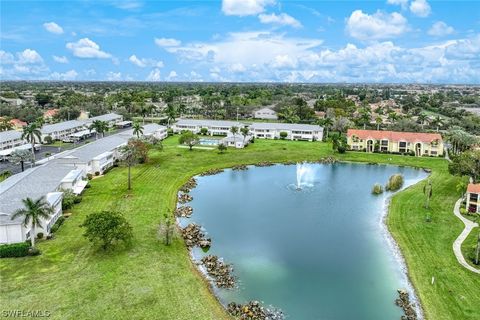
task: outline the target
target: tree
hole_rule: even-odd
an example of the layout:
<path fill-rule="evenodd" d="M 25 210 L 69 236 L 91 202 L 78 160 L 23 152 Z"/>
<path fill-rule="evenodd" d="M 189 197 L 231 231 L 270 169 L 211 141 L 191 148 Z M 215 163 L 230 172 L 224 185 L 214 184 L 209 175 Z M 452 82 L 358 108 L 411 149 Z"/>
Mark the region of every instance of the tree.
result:
<path fill-rule="evenodd" d="M 122 160 L 128 167 L 128 190 L 131 190 L 131 167 L 140 162 L 144 162 L 147 160 L 147 156 L 148 150 L 144 142 L 140 140 L 136 139 L 130 139 L 126 145 L 120 148 L 120 152 Z"/>
<path fill-rule="evenodd" d="M 132 127 L 133 129 L 133 134 L 137 136 L 137 138 L 141 138 L 140 137 L 143 133 L 143 127 L 139 122 L 135 122 Z"/>
<path fill-rule="evenodd" d="M 42 227 L 41 223 L 41 219 L 46 219 L 54 212 L 54 208 L 46 201 L 45 197 L 41 197 L 35 200 L 28 197 L 22 200 L 24 208 L 16 210 L 11 217 L 12 221 L 18 217 L 23 217 L 24 219 L 23 223 L 26 228 L 29 224 L 31 226 L 30 237 L 31 243 L 31 247 L 35 248 L 36 227 Z"/>
<path fill-rule="evenodd" d="M 342 132 L 346 132 L 348 128 L 352 125 L 351 121 L 344 117 L 340 117 L 336 119 L 335 119 L 331 129 L 340 133 Z"/>
<path fill-rule="evenodd" d="M 279 133 L 280 139 L 285 140 L 288 135 L 288 133 L 283 131 Z"/>
<path fill-rule="evenodd" d="M 436 131 L 438 132 L 440 127 L 443 126 L 444 122 L 443 120 L 440 116 L 436 116 L 431 122 L 431 125 L 435 127 L 436 127 Z"/>
<path fill-rule="evenodd" d="M 198 144 L 199 140 L 199 136 L 190 131 L 184 131 L 179 138 L 179 142 L 180 144 L 184 144 L 189 146 L 190 151 L 192 151 L 194 145 Z"/>
<path fill-rule="evenodd" d="M 41 139 L 41 132 L 39 128 L 36 123 L 33 123 L 28 125 L 23 128 L 22 139 L 24 139 L 28 141 L 31 145 L 32 159 L 32 165 L 36 164 L 35 163 L 35 142 L 37 138 L 40 143 Z"/>
<path fill-rule="evenodd" d="M 221 154 L 222 153 L 223 155 L 224 151 L 228 150 L 227 149 L 227 146 L 223 143 L 219 143 L 217 147 Z"/>
<path fill-rule="evenodd" d="M 390 112 L 388 115 L 388 119 L 392 124 L 396 122 L 397 119 L 398 121 L 398 115 L 394 112 Z"/>
<path fill-rule="evenodd" d="M 375 122 L 377 126 L 377 132 L 380 128 L 380 126 L 383 122 L 383 119 L 379 116 L 378 115 L 375 119 Z"/>
<path fill-rule="evenodd" d="M 90 132 L 94 130 L 96 131 L 96 139 L 98 139 L 98 135 L 101 134 L 103 138 L 105 132 L 108 131 L 109 125 L 108 127 L 108 123 L 106 121 L 98 120 L 94 120 L 90 126 L 89 128 Z"/>
<path fill-rule="evenodd" d="M 0 131 L 5 131 L 12 130 L 13 128 L 13 126 L 11 122 L 11 118 L 6 117 L 2 117 L 0 120 Z"/>
<path fill-rule="evenodd" d="M 112 211 L 103 211 L 95 213 L 88 214 L 81 226 L 85 228 L 84 236 L 91 242 L 95 244 L 99 244 L 103 250 L 106 250 L 114 244 L 120 242 L 128 243 L 133 237 L 132 229 L 125 217 L 118 212 Z"/>
<path fill-rule="evenodd" d="M 235 139 L 237 132 L 238 134 L 239 128 L 235 126 L 232 126 L 230 130 L 231 133 L 233 134 L 234 138 Z"/>
<path fill-rule="evenodd" d="M 429 208 L 430 199 L 431 199 L 433 193 L 433 189 L 432 184 L 429 178 L 428 180 L 424 186 L 423 191 L 423 192 L 426 197 L 425 208 Z"/>
<path fill-rule="evenodd" d="M 208 133 L 208 128 L 203 127 L 200 129 L 200 133 L 203 135 L 207 135 Z"/>
<path fill-rule="evenodd" d="M 168 127 L 170 124 L 170 122 L 174 122 L 176 118 L 177 114 L 177 113 L 176 109 L 174 105 L 168 102 L 166 110 L 167 119 Z"/>
<path fill-rule="evenodd" d="M 327 117 L 322 121 L 325 129 L 325 138 L 328 138 L 329 134 L 329 130 L 332 126 L 333 125 L 333 121 L 332 118 Z"/>
<path fill-rule="evenodd" d="M 281 120 L 282 118 L 285 122 L 290 123 L 296 123 L 300 121 L 300 119 L 298 115 L 296 113 L 294 108 L 292 107 L 284 107 L 278 115 Z"/>
<path fill-rule="evenodd" d="M 24 163 L 32 160 L 32 156 L 31 152 L 25 149 L 17 149 L 12 152 L 10 158 L 11 162 L 15 164 L 20 164 L 21 166 L 21 170 L 23 173 L 24 169 Z"/>
<path fill-rule="evenodd" d="M 421 125 L 423 131 L 425 123 L 427 121 L 428 117 L 426 114 L 422 113 L 421 113 L 417 116 L 417 120 Z"/>
<path fill-rule="evenodd" d="M 449 172 L 454 175 L 464 176 L 468 176 L 472 178 L 474 183 L 478 183 L 480 180 L 480 150 L 473 151 L 468 151 L 452 156 L 451 161 L 448 166 Z"/>
<path fill-rule="evenodd" d="M 164 233 L 165 237 L 165 245 L 170 245 L 171 243 L 173 232 L 173 226 L 172 219 L 166 214 L 164 215 L 165 221 Z"/>

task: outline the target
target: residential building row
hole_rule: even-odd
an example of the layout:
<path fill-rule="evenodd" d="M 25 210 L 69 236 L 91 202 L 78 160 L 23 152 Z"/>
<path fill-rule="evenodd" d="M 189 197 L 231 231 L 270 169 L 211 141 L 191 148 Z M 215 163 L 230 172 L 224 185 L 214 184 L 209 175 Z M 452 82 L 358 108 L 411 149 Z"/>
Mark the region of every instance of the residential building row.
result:
<path fill-rule="evenodd" d="M 51 228 L 62 214 L 63 190 L 70 190 L 76 194 L 80 194 L 87 184 L 87 174 L 101 174 L 114 165 L 115 161 L 121 157 L 120 150 L 133 136 L 133 130 L 128 130 L 123 132 L 93 141 L 75 149 L 69 150 L 38 162 L 38 166 L 28 169 L 21 173 L 12 176 L 0 183 L 0 244 L 22 242 L 27 240 L 32 236 L 30 225 L 24 226 L 21 216 L 12 220 L 12 216 L 16 210 L 23 208 L 22 200 L 28 197 L 34 199 L 45 197 L 46 201 L 54 208 L 54 212 L 47 218 L 41 220 L 42 228 L 37 228 L 36 233 L 50 234 Z M 146 124 L 144 128 L 143 136 L 153 136 L 159 139 L 164 139 L 167 135 L 167 128 L 156 124 Z"/>
<path fill-rule="evenodd" d="M 323 128 L 317 125 L 299 124 L 258 122 L 248 125 L 250 135 L 256 138 L 273 139 L 280 139 L 282 131 L 286 135 L 285 139 L 292 140 L 321 141 L 323 138 Z M 180 133 L 186 130 L 191 131 L 197 134 L 202 132 L 202 129 L 206 129 L 209 136 L 219 135 L 228 136 L 231 132 L 232 127 L 242 128 L 248 126 L 242 123 L 233 121 L 213 120 L 181 119 L 172 126 L 172 128 L 174 133 Z"/>
<path fill-rule="evenodd" d="M 443 156 L 445 150 L 443 140 L 440 134 L 436 133 L 401 132 L 372 130 L 348 129 L 347 134 L 347 142 L 349 149 L 353 150 L 371 152 L 386 152 L 406 154 L 408 153 L 417 156 Z"/>

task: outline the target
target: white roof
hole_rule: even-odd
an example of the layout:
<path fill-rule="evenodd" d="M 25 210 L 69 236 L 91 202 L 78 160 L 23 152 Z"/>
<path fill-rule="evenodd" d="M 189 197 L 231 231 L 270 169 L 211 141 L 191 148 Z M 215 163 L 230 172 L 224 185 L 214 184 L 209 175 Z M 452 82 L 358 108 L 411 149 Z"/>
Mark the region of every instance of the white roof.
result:
<path fill-rule="evenodd" d="M 14 130 L 9 130 L 7 131 L 0 131 L 0 143 L 3 143 L 9 141 L 21 139 L 22 133 L 22 132 Z"/>
<path fill-rule="evenodd" d="M 49 134 L 55 132 L 63 131 L 78 128 L 80 128 L 84 126 L 84 122 L 76 120 L 69 120 L 71 121 L 67 121 L 43 126 L 40 130 L 42 134 Z"/>
<path fill-rule="evenodd" d="M 234 126 L 239 127 L 243 127 L 244 125 L 238 122 L 223 120 L 216 120 L 200 119 L 202 120 L 196 119 L 181 119 L 176 122 L 176 125 L 183 125 L 198 126 L 213 127 L 211 126 L 218 127 L 232 127 Z"/>
<path fill-rule="evenodd" d="M 292 131 L 290 130 L 307 131 L 323 131 L 322 127 L 317 125 L 303 124 L 280 123 L 279 123 L 254 123 L 250 125 L 250 129 L 260 129 L 281 130 L 287 130 Z"/>

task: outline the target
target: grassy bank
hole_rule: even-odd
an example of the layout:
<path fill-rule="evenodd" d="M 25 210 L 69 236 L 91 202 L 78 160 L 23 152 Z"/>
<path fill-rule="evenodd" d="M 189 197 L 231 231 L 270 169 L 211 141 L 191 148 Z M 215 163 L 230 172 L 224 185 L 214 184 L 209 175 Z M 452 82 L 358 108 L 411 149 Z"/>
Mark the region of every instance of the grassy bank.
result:
<path fill-rule="evenodd" d="M 282 141 L 257 141 L 244 150 L 229 150 L 224 154 L 218 154 L 216 150 L 188 150 L 177 147 L 176 138 L 170 138 L 164 143 L 165 151 L 152 153 L 150 163 L 133 168 L 133 191 L 127 197 L 125 168 L 115 168 L 104 177 L 91 181 L 92 187 L 85 192 L 82 202 L 71 210 L 73 214 L 60 229 L 54 240 L 41 242 L 39 246 L 43 253 L 36 258 L 0 259 L 1 293 L 0 309 L 49 310 L 53 319 L 229 319 L 190 262 L 183 242 L 177 234 L 171 247 L 165 247 L 158 235 L 158 226 L 165 212 L 171 213 L 175 205 L 177 189 L 190 177 L 207 169 L 245 163 L 314 160 L 332 153 L 329 144 Z M 433 219 L 430 223 L 424 222 L 422 185 L 415 186 L 395 196 L 392 201 L 388 225 L 403 250 L 414 284 L 418 291 L 429 319 L 478 319 L 480 315 L 478 304 L 480 300 L 480 277 L 463 270 L 455 260 L 451 247 L 453 241 L 462 230 L 462 224 L 452 214 L 457 179 L 448 175 L 445 161 L 440 159 L 420 158 L 359 153 L 348 153 L 340 156 L 345 161 L 376 162 L 433 168 L 434 193 L 431 206 Z M 114 209 L 122 211 L 133 227 L 134 239 L 131 247 L 104 253 L 95 250 L 82 236 L 82 230 L 79 226 L 88 213 L 104 209 Z M 432 275 L 436 278 L 434 286 L 430 284 Z"/>

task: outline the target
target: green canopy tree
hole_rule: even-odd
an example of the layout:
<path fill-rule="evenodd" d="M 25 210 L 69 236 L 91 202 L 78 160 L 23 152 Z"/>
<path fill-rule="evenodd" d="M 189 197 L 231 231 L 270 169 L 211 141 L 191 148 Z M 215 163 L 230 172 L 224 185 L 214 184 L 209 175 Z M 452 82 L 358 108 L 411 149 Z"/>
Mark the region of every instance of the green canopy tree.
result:
<path fill-rule="evenodd" d="M 95 244 L 99 244 L 103 250 L 106 250 L 113 245 L 120 242 L 128 243 L 133 237 L 132 228 L 124 216 L 118 212 L 112 211 L 102 211 L 87 215 L 87 216 L 81 226 L 85 228 L 84 236 L 91 242 Z"/>
<path fill-rule="evenodd" d="M 143 135 L 143 131 L 144 129 L 142 125 L 138 122 L 135 122 L 132 127 L 133 129 L 133 134 L 138 138 L 140 138 L 141 135 Z"/>
<path fill-rule="evenodd" d="M 25 149 L 17 149 L 12 152 L 10 156 L 10 161 L 14 163 L 15 164 L 20 164 L 21 166 L 21 170 L 23 173 L 24 169 L 24 163 L 32 160 L 32 156 L 31 152 Z"/>
<path fill-rule="evenodd" d="M 107 131 L 109 127 L 107 122 L 106 121 L 98 120 L 94 120 L 90 126 L 89 128 L 90 132 L 94 130 L 96 131 L 96 139 L 98 139 L 98 135 L 101 134 L 103 138 L 104 137 L 104 133 Z"/>
<path fill-rule="evenodd" d="M 190 131 L 184 131 L 179 138 L 179 142 L 180 144 L 184 144 L 189 146 L 189 150 L 192 151 L 194 145 L 195 146 L 199 141 L 199 136 Z"/>

